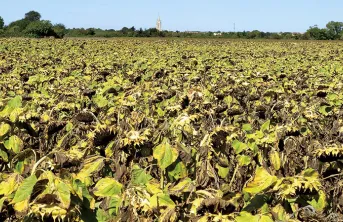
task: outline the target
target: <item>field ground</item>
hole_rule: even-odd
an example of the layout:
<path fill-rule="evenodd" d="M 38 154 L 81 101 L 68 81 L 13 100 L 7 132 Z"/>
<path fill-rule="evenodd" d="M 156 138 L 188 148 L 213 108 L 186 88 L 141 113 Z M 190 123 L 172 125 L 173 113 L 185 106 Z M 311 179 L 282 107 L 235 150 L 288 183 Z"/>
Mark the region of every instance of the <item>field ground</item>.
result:
<path fill-rule="evenodd" d="M 29 221 L 63 219 L 86 221 L 178 221 L 340 221 L 342 216 L 343 107 L 343 42 L 279 41 L 256 41 L 154 39 L 68 39 L 64 40 L 0 39 L 0 221 Z"/>

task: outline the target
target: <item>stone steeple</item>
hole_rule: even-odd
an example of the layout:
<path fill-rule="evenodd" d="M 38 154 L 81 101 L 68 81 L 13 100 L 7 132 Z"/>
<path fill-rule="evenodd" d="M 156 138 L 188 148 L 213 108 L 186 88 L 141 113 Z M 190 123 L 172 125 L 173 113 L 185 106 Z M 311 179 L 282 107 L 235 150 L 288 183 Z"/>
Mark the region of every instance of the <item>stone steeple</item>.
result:
<path fill-rule="evenodd" d="M 160 17 L 159 17 L 156 24 L 156 28 L 158 31 L 162 31 L 162 23 Z"/>

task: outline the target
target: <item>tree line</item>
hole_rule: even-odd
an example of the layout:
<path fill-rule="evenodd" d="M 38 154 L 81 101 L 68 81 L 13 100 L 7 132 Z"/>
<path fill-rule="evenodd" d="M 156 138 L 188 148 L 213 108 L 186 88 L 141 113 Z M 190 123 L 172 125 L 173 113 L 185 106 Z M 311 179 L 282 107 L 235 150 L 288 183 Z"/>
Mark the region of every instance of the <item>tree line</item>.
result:
<path fill-rule="evenodd" d="M 282 32 L 280 33 L 264 32 L 256 30 L 252 31 L 234 32 L 191 32 L 169 31 L 159 31 L 155 28 L 144 29 L 140 28 L 140 29 L 124 27 L 119 30 L 109 29 L 105 30 L 97 28 L 78 28 L 68 29 L 62 24 L 53 24 L 48 20 L 42 20 L 40 12 L 30 11 L 21 19 L 5 25 L 4 20 L 0 15 L 0 37 L 36 37 L 34 38 L 49 37 L 61 38 L 66 37 L 177 37 L 184 38 L 188 37 L 199 38 L 206 38 L 210 37 L 240 39 L 290 39 L 313 40 L 343 40 L 343 22 L 338 22 L 330 21 L 325 28 L 320 28 L 317 26 L 312 26 L 304 33 L 300 33 Z"/>

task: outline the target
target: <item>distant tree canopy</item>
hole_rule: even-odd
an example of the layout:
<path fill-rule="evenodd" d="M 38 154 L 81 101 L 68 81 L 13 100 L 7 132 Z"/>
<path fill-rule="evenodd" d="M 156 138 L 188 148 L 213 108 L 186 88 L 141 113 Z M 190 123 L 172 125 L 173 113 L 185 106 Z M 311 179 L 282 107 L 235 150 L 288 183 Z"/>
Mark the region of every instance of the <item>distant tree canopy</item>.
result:
<path fill-rule="evenodd" d="M 343 37 L 343 22 L 337 22 L 331 21 L 329 22 L 328 22 L 325 28 L 319 28 L 317 25 L 313 26 L 310 27 L 305 34 L 311 39 L 316 40 L 335 40 L 342 39 Z"/>
<path fill-rule="evenodd" d="M 304 33 L 280 32 L 282 33 L 263 32 L 258 30 L 237 32 L 193 32 L 167 31 L 159 31 L 155 28 L 146 29 L 131 27 L 124 27 L 119 30 L 109 29 L 105 30 L 97 28 L 77 28 L 67 29 L 64 24 L 59 23 L 54 25 L 48 20 L 41 20 L 41 14 L 36 11 L 29 11 L 24 16 L 24 18 L 11 22 L 6 27 L 2 17 L 0 17 L 0 37 L 47 37 L 52 36 L 57 38 L 70 37 L 153 37 L 166 37 L 189 38 L 207 38 L 211 37 L 220 38 L 243 39 L 292 39 L 315 40 L 343 40 L 343 22 L 339 22 L 331 21 L 327 23 L 326 27 L 320 29 L 317 25 L 312 26 Z"/>
<path fill-rule="evenodd" d="M 4 20 L 0 15 L 0 29 L 3 29 L 4 27 Z"/>
<path fill-rule="evenodd" d="M 27 20 L 31 22 L 38 21 L 41 19 L 41 16 L 39 12 L 33 11 L 31 11 L 25 14 L 25 20 Z"/>

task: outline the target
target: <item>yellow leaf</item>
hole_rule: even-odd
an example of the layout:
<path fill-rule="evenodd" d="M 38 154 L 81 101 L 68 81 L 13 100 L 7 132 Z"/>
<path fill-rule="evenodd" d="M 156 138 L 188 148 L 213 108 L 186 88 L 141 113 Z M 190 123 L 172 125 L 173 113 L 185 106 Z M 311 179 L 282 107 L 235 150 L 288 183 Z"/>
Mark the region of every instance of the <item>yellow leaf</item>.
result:
<path fill-rule="evenodd" d="M 18 179 L 19 175 L 14 173 L 14 174 L 11 175 L 7 180 L 0 183 L 0 195 L 2 195 L 7 196 L 11 194 L 16 190 L 17 190 L 19 184 L 18 183 Z"/>
<path fill-rule="evenodd" d="M 281 162 L 280 157 L 278 152 L 274 150 L 272 150 L 269 155 L 270 161 L 272 165 L 275 170 L 279 170 L 281 167 Z"/>
<path fill-rule="evenodd" d="M 159 193 L 154 195 L 149 199 L 150 205 L 153 208 L 155 208 L 163 206 L 171 208 L 175 208 L 175 203 L 171 200 L 169 195 L 163 193 Z"/>
<path fill-rule="evenodd" d="M 28 209 L 28 207 L 29 199 L 26 199 L 22 201 L 17 203 L 14 205 L 14 209 L 18 212 L 22 213 L 27 211 Z"/>
<path fill-rule="evenodd" d="M 76 178 L 83 182 L 84 184 L 87 180 L 88 184 L 90 182 L 86 179 L 89 177 L 96 172 L 97 172 L 102 169 L 103 165 L 104 165 L 103 160 L 104 162 L 104 158 L 100 156 L 96 156 L 88 158 L 84 161 L 84 165 L 80 172 L 76 175 Z M 88 185 L 87 183 L 86 185 Z"/>
<path fill-rule="evenodd" d="M 4 144 L 6 149 L 11 150 L 15 153 L 17 154 L 23 149 L 24 145 L 23 141 L 18 137 L 18 136 L 15 135 L 11 136 L 7 141 L 6 140 Z"/>
<path fill-rule="evenodd" d="M 100 180 L 99 180 L 96 185 L 95 188 L 94 195 L 101 197 L 111 197 L 111 196 L 120 194 L 122 191 L 123 185 L 112 178 L 104 178 Z"/>
<path fill-rule="evenodd" d="M 275 182 L 277 181 L 277 177 L 276 176 L 272 176 L 262 167 L 257 167 L 254 179 L 250 182 L 247 185 L 243 190 L 245 192 L 253 194 L 257 194 L 263 191 L 269 187 Z"/>
<path fill-rule="evenodd" d="M 11 126 L 9 124 L 3 123 L 0 125 L 0 137 L 2 137 L 6 135 L 11 129 Z"/>
<path fill-rule="evenodd" d="M 152 182 L 147 183 L 146 185 L 146 189 L 149 193 L 153 195 L 158 193 L 162 193 L 164 192 L 160 189 L 160 185 L 159 183 L 155 183 L 151 181 Z"/>
<path fill-rule="evenodd" d="M 192 204 L 190 212 L 192 215 L 197 215 L 197 210 L 200 206 L 204 199 L 205 198 L 199 198 L 195 199 L 192 203 Z"/>

